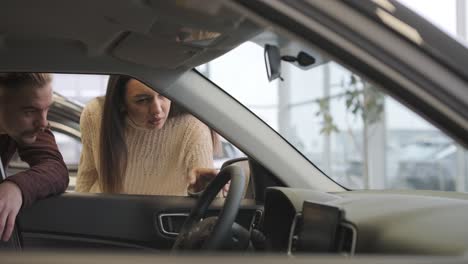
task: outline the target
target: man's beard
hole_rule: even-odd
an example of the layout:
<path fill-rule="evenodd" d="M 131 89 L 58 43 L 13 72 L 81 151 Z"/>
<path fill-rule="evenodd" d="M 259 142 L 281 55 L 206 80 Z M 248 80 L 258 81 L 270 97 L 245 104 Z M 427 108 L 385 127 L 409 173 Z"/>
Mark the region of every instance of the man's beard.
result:
<path fill-rule="evenodd" d="M 17 143 L 21 145 L 26 145 L 34 143 L 37 137 L 38 133 L 42 132 L 41 131 L 41 129 L 37 129 L 35 130 L 31 130 L 22 132 L 19 137 L 16 138 Z"/>

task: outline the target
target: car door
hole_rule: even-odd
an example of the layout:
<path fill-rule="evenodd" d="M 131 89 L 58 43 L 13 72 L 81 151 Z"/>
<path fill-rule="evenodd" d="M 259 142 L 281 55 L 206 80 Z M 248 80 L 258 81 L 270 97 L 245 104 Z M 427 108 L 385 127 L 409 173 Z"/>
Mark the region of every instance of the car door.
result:
<path fill-rule="evenodd" d="M 111 195 L 99 194 L 65 193 L 65 194 L 36 202 L 33 206 L 22 210 L 18 218 L 18 232 L 22 242 L 23 249 L 98 249 L 165 250 L 170 249 L 186 217 L 198 199 L 191 197 L 128 195 Z M 251 226 L 253 221 L 259 216 L 258 212 L 261 208 L 255 201 L 246 199 L 242 203 L 236 222 L 248 230 Z M 223 205 L 223 198 L 218 198 L 213 203 L 207 215 L 218 215 Z"/>

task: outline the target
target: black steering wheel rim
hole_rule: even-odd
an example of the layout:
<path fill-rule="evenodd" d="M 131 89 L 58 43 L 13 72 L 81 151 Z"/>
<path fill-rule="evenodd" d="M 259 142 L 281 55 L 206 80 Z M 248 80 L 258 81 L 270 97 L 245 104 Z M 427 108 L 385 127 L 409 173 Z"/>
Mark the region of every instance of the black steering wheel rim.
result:
<path fill-rule="evenodd" d="M 208 186 L 199 198 L 183 225 L 175 242 L 172 249 L 175 251 L 184 249 L 184 242 L 188 234 L 191 230 L 194 224 L 198 222 L 204 217 L 209 206 L 229 180 L 231 181 L 229 190 L 222 209 L 218 217 L 218 219 L 209 237 L 203 244 L 202 249 L 205 250 L 214 250 L 222 248 L 226 239 L 230 236 L 232 225 L 233 225 L 239 209 L 242 200 L 245 187 L 246 178 L 243 169 L 236 165 L 230 165 L 223 168 Z"/>

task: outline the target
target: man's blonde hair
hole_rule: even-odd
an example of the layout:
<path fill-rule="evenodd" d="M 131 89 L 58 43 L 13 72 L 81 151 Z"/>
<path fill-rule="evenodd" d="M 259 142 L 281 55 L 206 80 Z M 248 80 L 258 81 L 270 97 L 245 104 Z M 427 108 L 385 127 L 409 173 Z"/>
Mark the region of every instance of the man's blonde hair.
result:
<path fill-rule="evenodd" d="M 42 87 L 48 84 L 52 81 L 52 75 L 48 73 L 20 73 L 15 72 L 11 73 L 0 73 L 0 88 L 3 89 L 14 90 L 25 87 L 35 87 L 37 88 Z"/>

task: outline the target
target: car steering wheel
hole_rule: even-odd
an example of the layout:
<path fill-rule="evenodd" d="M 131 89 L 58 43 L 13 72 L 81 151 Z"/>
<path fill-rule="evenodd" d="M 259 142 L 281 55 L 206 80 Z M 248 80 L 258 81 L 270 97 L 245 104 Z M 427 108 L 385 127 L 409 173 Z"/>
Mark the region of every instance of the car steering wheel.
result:
<path fill-rule="evenodd" d="M 198 249 L 207 250 L 215 250 L 223 248 L 227 241 L 231 235 L 231 230 L 240 206 L 244 191 L 246 179 L 243 169 L 236 165 L 230 165 L 223 168 L 207 187 L 200 197 L 184 223 L 172 248 L 173 251 Z M 211 217 L 203 219 L 209 206 L 217 195 L 229 180 L 231 180 L 229 190 L 222 209 L 218 217 Z"/>

